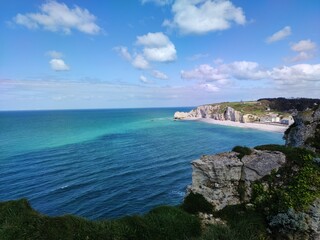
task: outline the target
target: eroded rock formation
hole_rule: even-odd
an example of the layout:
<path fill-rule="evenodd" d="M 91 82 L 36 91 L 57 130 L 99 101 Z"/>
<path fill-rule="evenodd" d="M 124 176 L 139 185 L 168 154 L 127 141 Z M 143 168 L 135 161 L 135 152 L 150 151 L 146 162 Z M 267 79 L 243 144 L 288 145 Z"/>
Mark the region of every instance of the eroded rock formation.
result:
<path fill-rule="evenodd" d="M 220 105 L 204 105 L 196 108 L 189 112 L 177 112 L 173 115 L 175 119 L 196 118 L 210 118 L 216 120 L 227 120 L 239 122 L 243 122 L 243 115 L 241 112 L 237 111 L 231 107 L 227 107 L 223 110 Z"/>
<path fill-rule="evenodd" d="M 314 111 L 310 110 L 303 112 L 298 113 L 294 118 L 295 123 L 292 125 L 290 127 L 285 133 L 286 145 L 290 146 L 299 147 L 304 147 L 313 151 L 320 152 L 320 106 Z"/>
<path fill-rule="evenodd" d="M 192 162 L 193 169 L 192 180 L 192 184 L 189 188 L 189 191 L 203 195 L 208 202 L 212 203 L 216 210 L 219 210 L 228 205 L 240 204 L 242 201 L 250 198 L 252 192 L 251 187 L 252 182 L 270 174 L 272 170 L 277 170 L 286 162 L 284 153 L 278 152 L 253 150 L 251 154 L 239 159 L 237 152 L 231 152 L 208 156 L 203 156 L 199 159 Z M 244 193 L 241 193 L 240 187 L 244 189 Z"/>

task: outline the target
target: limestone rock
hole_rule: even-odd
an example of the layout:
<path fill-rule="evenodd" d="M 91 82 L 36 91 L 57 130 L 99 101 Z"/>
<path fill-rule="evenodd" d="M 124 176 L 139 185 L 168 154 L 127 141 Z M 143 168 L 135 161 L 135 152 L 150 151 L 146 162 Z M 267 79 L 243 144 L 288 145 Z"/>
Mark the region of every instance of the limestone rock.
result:
<path fill-rule="evenodd" d="M 243 119 L 242 117 L 244 123 L 249 123 L 259 121 L 260 118 L 258 116 L 251 114 L 244 114 L 243 117 Z"/>
<path fill-rule="evenodd" d="M 199 215 L 198 215 L 201 222 L 202 227 L 204 230 L 207 226 L 212 225 L 218 225 L 216 224 L 222 225 L 226 225 L 226 222 L 224 221 L 220 218 L 215 218 L 212 214 L 202 213 L 200 211 Z"/>
<path fill-rule="evenodd" d="M 262 177 L 270 174 L 272 170 L 278 170 L 286 161 L 285 155 L 284 154 L 280 152 L 270 151 L 261 151 L 255 150 L 252 154 L 244 156 L 241 161 L 242 161 L 244 165 L 242 175 L 242 180 L 247 181 L 254 181 L 262 178 Z"/>
<path fill-rule="evenodd" d="M 307 111 L 298 113 L 294 118 L 295 123 L 289 127 L 289 131 L 285 132 L 286 145 L 296 147 L 304 147 L 313 151 L 320 151 L 320 149 L 316 149 L 310 140 L 311 136 L 313 139 L 317 138 L 319 142 L 320 134 L 320 106 L 314 111 L 311 110 Z"/>
<path fill-rule="evenodd" d="M 221 105 L 217 104 L 215 105 L 203 105 L 198 107 L 194 109 L 188 113 L 181 112 L 177 112 L 173 115 L 175 119 L 194 118 L 208 118 L 216 120 L 220 120 L 222 121 L 227 120 L 239 122 L 243 122 L 243 115 L 241 112 L 237 111 L 230 107 L 224 108 L 226 109 L 221 109 Z"/>
<path fill-rule="evenodd" d="M 225 120 L 228 120 L 238 122 L 243 122 L 243 114 L 241 112 L 237 111 L 230 107 L 227 107 L 225 111 L 224 116 Z"/>
<path fill-rule="evenodd" d="M 174 118 L 175 119 L 183 119 L 188 117 L 188 113 L 184 112 L 178 112 L 180 111 L 176 112 L 175 111 Z"/>
<path fill-rule="evenodd" d="M 192 163 L 193 167 L 192 184 L 189 188 L 189 190 L 195 193 L 199 193 L 205 197 L 207 201 L 213 204 L 214 207 L 218 210 L 228 205 L 233 205 L 239 203 L 239 199 L 238 195 L 237 186 L 234 182 L 238 182 L 241 177 L 241 172 L 243 163 L 239 160 L 236 153 L 232 152 L 233 153 L 225 153 L 209 156 L 202 156 L 201 159 L 197 160 Z"/>
<path fill-rule="evenodd" d="M 279 152 L 263 151 L 253 150 L 252 154 L 246 156 L 241 160 L 237 157 L 238 153 L 234 152 L 222 153 L 210 156 L 203 156 L 199 159 L 193 162 L 192 184 L 189 188 L 189 191 L 203 195 L 208 202 L 212 203 L 216 210 L 219 210 L 228 205 L 240 204 L 242 200 L 239 191 L 239 185 L 244 182 L 246 188 L 245 197 L 248 198 L 251 194 L 251 183 L 271 173 L 274 168 L 276 170 L 285 163 L 285 155 Z"/>

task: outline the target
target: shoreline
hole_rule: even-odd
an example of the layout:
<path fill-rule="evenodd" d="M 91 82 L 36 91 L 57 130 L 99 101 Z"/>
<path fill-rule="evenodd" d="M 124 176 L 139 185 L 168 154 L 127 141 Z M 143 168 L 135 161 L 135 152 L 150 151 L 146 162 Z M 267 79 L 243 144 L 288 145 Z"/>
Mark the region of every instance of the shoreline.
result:
<path fill-rule="evenodd" d="M 246 123 L 236 122 L 228 120 L 224 121 L 206 118 L 185 118 L 180 120 L 195 121 L 197 121 L 212 124 L 227 126 L 242 128 L 247 128 L 254 129 L 258 130 L 271 132 L 284 133 L 289 126 L 284 126 L 272 124 L 258 123 Z"/>

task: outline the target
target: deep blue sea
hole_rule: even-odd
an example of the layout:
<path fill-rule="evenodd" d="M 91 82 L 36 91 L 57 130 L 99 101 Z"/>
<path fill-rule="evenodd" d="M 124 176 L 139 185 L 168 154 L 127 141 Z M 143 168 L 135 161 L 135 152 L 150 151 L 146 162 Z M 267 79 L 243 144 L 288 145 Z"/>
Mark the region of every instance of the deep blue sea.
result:
<path fill-rule="evenodd" d="M 205 154 L 210 154 L 231 150 L 233 146 L 238 145 L 255 146 L 260 144 L 275 143 L 283 144 L 282 134 L 239 128 L 222 126 L 190 121 L 173 121 L 173 115 L 175 111 L 189 111 L 191 108 L 164 108 L 158 109 L 85 110 L 0 112 L 0 201 L 27 198 L 35 209 L 42 213 L 54 216 L 68 213 L 75 214 L 92 219 L 112 218 L 127 215 L 144 213 L 156 206 L 164 204 L 175 205 L 182 202 L 186 188 L 191 182 L 191 176 L 192 170 L 190 162 Z"/>

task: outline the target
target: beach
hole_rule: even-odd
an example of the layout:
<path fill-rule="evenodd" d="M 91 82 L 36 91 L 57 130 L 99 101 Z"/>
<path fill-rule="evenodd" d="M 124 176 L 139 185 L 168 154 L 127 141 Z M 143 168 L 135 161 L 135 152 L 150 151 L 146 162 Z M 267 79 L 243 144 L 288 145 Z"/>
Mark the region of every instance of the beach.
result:
<path fill-rule="evenodd" d="M 285 125 L 272 124 L 262 123 L 245 123 L 230 121 L 228 120 L 224 121 L 207 118 L 185 118 L 182 120 L 190 120 L 203 122 L 211 124 L 216 124 L 226 126 L 238 127 L 242 128 L 246 128 L 257 129 L 257 130 L 273 132 L 284 133 L 285 131 L 289 126 Z"/>

